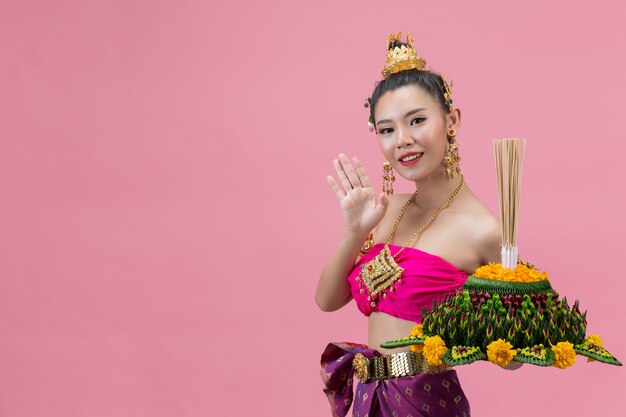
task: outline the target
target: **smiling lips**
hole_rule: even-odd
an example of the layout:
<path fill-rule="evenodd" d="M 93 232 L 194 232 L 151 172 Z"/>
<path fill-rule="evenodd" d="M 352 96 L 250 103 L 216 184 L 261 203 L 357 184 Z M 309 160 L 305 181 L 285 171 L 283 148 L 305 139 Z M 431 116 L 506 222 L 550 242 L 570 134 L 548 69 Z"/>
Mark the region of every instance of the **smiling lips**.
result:
<path fill-rule="evenodd" d="M 415 163 L 422 157 L 423 153 L 423 152 L 411 152 L 403 154 L 401 158 L 399 158 L 399 162 L 403 165 L 411 165 Z"/>

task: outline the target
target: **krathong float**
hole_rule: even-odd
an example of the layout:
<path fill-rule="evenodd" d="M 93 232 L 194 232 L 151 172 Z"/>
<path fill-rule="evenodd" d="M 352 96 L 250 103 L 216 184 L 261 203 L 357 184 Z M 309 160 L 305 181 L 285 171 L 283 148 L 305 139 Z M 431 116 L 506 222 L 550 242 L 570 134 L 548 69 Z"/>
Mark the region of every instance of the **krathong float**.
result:
<path fill-rule="evenodd" d="M 410 336 L 381 343 L 382 348 L 411 346 L 412 351 L 422 352 L 422 357 L 432 366 L 444 364 L 451 366 L 469 364 L 483 359 L 503 367 L 514 361 L 547 367 L 552 366 L 563 369 L 573 365 L 577 355 L 586 356 L 588 360 L 621 366 L 621 362 L 606 350 L 601 337 L 596 334 L 587 334 L 587 313 L 581 312 L 578 300 L 570 307 L 566 297 L 562 297 L 553 289 L 546 272 L 528 262 L 519 260 L 516 236 L 521 179 L 521 168 L 525 147 L 525 139 L 508 138 L 493 140 L 493 147 L 496 165 L 502 236 L 501 263 L 491 263 L 478 267 L 457 293 L 435 302 L 422 312 L 422 323 L 415 326 Z"/>

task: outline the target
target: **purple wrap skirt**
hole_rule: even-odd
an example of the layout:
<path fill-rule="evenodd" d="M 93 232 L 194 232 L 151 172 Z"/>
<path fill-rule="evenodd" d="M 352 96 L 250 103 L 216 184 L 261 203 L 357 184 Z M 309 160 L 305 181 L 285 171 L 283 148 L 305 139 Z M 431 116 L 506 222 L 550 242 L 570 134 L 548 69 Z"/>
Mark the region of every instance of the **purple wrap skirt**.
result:
<path fill-rule="evenodd" d="M 321 375 L 325 385 L 324 392 L 329 400 L 333 417 L 346 417 L 351 405 L 353 406 L 353 417 L 470 417 L 470 405 L 461 387 L 455 369 L 437 373 L 424 373 L 410 376 L 369 381 L 365 383 L 360 382 L 356 384 L 356 396 L 354 393 L 352 360 L 355 354 L 360 353 L 369 358 L 382 355 L 378 351 L 371 349 L 364 345 L 347 342 L 337 342 L 328 344 L 321 358 Z"/>

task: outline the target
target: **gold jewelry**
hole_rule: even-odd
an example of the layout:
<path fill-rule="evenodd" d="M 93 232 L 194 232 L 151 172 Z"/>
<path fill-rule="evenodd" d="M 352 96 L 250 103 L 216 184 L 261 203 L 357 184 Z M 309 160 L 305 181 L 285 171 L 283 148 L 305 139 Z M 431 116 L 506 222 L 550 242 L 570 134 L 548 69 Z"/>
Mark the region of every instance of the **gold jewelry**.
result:
<path fill-rule="evenodd" d="M 461 173 L 460 166 L 458 166 L 458 162 L 462 159 L 458 153 L 458 144 L 455 140 L 456 132 L 453 128 L 448 131 L 448 139 L 450 142 L 448 147 L 444 155 L 443 163 L 446 168 L 446 173 L 449 179 L 454 179 L 455 173 L 459 174 Z"/>
<path fill-rule="evenodd" d="M 382 176 L 383 180 L 383 184 L 382 191 L 389 195 L 393 195 L 393 183 L 395 180 L 395 176 L 393 175 L 392 168 L 391 164 L 386 160 L 383 165 L 383 174 Z M 360 254 L 363 255 L 369 251 L 374 244 L 373 239 L 373 234 L 371 231 L 367 239 L 363 245 L 360 250 Z"/>
<path fill-rule="evenodd" d="M 383 173 L 382 177 L 383 179 L 383 184 L 382 191 L 389 195 L 393 195 L 393 182 L 395 181 L 395 177 L 393 173 L 391 164 L 386 160 L 383 165 Z"/>
<path fill-rule="evenodd" d="M 381 356 L 375 356 L 369 359 L 360 353 L 355 354 L 352 363 L 354 374 L 360 382 L 365 383 L 374 380 L 381 380 L 415 375 L 425 373 L 438 373 L 446 371 L 450 369 L 444 364 L 437 366 L 430 366 L 421 352 L 403 351 Z"/>
<path fill-rule="evenodd" d="M 420 227 L 403 247 L 402 247 L 392 256 L 390 252 L 389 245 L 404 214 L 409 205 L 417 195 L 418 191 L 415 191 L 404 205 L 399 216 L 396 220 L 393 229 L 387 239 L 385 246 L 378 255 L 365 264 L 361 265 L 360 273 L 355 280 L 360 282 L 360 292 L 364 293 L 366 287 L 369 293 L 368 300 L 373 309 L 382 294 L 383 298 L 387 296 L 387 291 L 393 292 L 397 285 L 401 282 L 400 278 L 404 269 L 397 264 L 394 258 L 407 247 L 412 245 L 413 243 L 434 220 L 444 208 L 448 206 L 464 185 L 464 179 L 461 174 L 461 181 L 455 190 L 448 198 L 430 217 L 425 224 Z"/>
<path fill-rule="evenodd" d="M 389 34 L 387 40 L 387 49 L 386 64 L 381 72 L 385 79 L 390 74 L 405 70 L 412 69 L 423 70 L 426 64 L 426 60 L 417 54 L 412 44 L 413 40 L 412 36 L 407 31 L 406 45 L 391 47 L 396 42 L 401 42 L 400 40 L 402 32 L 398 32 L 397 34 Z"/>
<path fill-rule="evenodd" d="M 359 253 L 362 255 L 366 254 L 371 248 L 374 244 L 373 237 L 373 232 L 371 231 L 368 236 L 365 242 L 361 248 Z"/>
<path fill-rule="evenodd" d="M 364 382 L 368 380 L 370 376 L 369 373 L 369 367 L 370 363 L 369 359 L 360 353 L 356 353 L 352 361 L 352 366 L 355 372 L 355 376 L 359 381 Z"/>
<path fill-rule="evenodd" d="M 375 130 L 374 125 L 374 121 L 370 111 L 370 117 L 369 115 L 368 121 L 369 131 L 372 132 Z M 367 97 L 365 103 L 364 101 L 364 106 L 365 108 L 369 108 L 371 105 L 371 97 Z"/>
<path fill-rule="evenodd" d="M 392 172 L 392 168 L 391 164 L 386 160 L 383 165 L 383 186 L 382 191 L 389 195 L 393 195 L 393 182 L 395 181 L 395 177 Z M 360 250 L 360 255 L 364 255 L 366 253 L 370 250 L 374 243 L 373 238 L 373 232 L 370 232 L 367 239 L 363 245 Z"/>
<path fill-rule="evenodd" d="M 448 112 L 451 112 L 452 108 L 452 102 L 453 104 L 451 89 L 453 83 L 452 79 L 448 85 L 448 83 L 445 79 L 441 73 L 438 74 L 441 78 L 443 82 L 443 92 L 444 100 L 447 106 L 448 110 Z"/>

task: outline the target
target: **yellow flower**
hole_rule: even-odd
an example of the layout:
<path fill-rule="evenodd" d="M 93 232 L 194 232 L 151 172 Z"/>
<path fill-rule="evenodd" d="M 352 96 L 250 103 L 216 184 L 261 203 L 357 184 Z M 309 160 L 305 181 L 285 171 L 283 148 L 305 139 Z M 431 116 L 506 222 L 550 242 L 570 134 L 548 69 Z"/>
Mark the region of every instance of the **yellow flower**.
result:
<path fill-rule="evenodd" d="M 492 262 L 485 265 L 481 266 L 477 268 L 473 274 L 475 276 L 483 278 L 488 278 L 492 279 L 500 275 L 502 268 L 501 264 L 497 263 L 492 263 Z"/>
<path fill-rule="evenodd" d="M 418 353 L 422 351 L 424 346 L 422 344 L 418 344 L 416 345 L 411 345 L 411 351 Z"/>
<path fill-rule="evenodd" d="M 587 342 L 591 344 L 593 344 L 600 347 L 602 346 L 602 339 L 599 335 L 595 334 L 590 334 L 587 338 Z M 596 361 L 593 359 L 588 357 L 586 362 L 591 362 Z"/>
<path fill-rule="evenodd" d="M 602 339 L 599 335 L 595 334 L 590 334 L 587 338 L 588 342 L 601 347 L 602 345 Z"/>
<path fill-rule="evenodd" d="M 423 333 L 422 324 L 416 324 L 411 331 L 411 335 L 417 337 L 422 335 Z"/>
<path fill-rule="evenodd" d="M 569 342 L 558 342 L 556 346 L 551 344 L 555 357 L 554 366 L 561 369 L 568 367 L 573 365 L 576 359 L 576 353 L 573 348 L 573 344 Z"/>
<path fill-rule="evenodd" d="M 445 343 L 441 337 L 437 335 L 430 337 L 426 337 L 424 344 L 423 350 L 423 354 L 429 364 L 433 366 L 441 365 L 443 363 L 441 359 L 442 356 L 447 350 Z"/>
<path fill-rule="evenodd" d="M 488 360 L 502 367 L 505 367 L 512 360 L 516 353 L 516 351 L 510 343 L 500 338 L 497 340 L 490 343 L 487 347 L 487 352 Z"/>
<path fill-rule="evenodd" d="M 504 268 L 500 263 L 492 263 L 494 262 L 481 266 L 476 269 L 473 275 L 480 278 L 498 280 L 512 282 L 535 282 L 549 279 L 547 272 L 542 272 L 535 269 L 532 269 L 525 265 L 520 263 L 517 264 L 515 269 Z"/>

